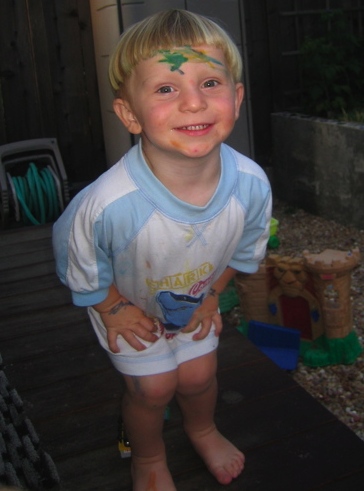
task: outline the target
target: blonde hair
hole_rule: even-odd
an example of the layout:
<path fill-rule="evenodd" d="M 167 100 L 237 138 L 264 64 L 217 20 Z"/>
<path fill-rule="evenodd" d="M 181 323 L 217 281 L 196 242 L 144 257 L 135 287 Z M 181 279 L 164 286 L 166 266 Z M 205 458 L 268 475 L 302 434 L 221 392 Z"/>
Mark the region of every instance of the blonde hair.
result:
<path fill-rule="evenodd" d="M 157 13 L 133 25 L 123 33 L 111 57 L 109 67 L 109 79 L 115 94 L 122 90 L 133 69 L 140 61 L 148 59 L 156 55 L 159 50 L 185 46 L 197 47 L 203 45 L 213 46 L 222 50 L 229 70 L 232 75 L 234 82 L 239 82 L 242 74 L 242 60 L 237 47 L 228 34 L 215 22 L 205 17 L 185 10 L 172 9 Z"/>

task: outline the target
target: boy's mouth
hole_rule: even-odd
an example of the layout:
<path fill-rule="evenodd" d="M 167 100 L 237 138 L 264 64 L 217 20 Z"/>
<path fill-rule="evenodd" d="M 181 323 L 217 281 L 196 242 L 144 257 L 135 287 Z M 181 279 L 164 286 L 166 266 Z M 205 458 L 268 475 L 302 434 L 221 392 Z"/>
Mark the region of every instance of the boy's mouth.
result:
<path fill-rule="evenodd" d="M 210 126 L 208 125 L 210 124 L 198 124 L 200 125 L 196 125 L 184 126 L 179 128 L 180 130 L 195 131 L 203 130 Z"/>

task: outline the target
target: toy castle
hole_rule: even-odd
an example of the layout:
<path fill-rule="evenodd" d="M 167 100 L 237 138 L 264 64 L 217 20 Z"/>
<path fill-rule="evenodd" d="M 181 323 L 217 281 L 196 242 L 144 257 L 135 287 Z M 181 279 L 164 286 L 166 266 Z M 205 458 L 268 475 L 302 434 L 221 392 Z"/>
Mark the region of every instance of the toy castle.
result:
<path fill-rule="evenodd" d="M 301 352 L 304 363 L 310 366 L 322 366 L 330 364 L 353 363 L 362 351 L 362 348 L 352 326 L 352 313 L 350 296 L 351 274 L 360 261 L 360 254 L 358 249 L 348 252 L 327 249 L 319 254 L 311 254 L 306 250 L 300 258 L 273 254 L 267 257 L 257 273 L 252 275 L 238 274 L 235 281 L 244 321 L 248 322 L 252 320 L 297 329 L 301 332 Z"/>

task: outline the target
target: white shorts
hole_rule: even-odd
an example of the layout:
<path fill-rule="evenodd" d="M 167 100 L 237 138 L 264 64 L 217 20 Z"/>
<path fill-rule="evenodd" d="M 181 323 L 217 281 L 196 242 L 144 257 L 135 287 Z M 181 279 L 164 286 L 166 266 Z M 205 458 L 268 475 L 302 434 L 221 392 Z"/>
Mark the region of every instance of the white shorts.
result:
<path fill-rule="evenodd" d="M 126 375 L 137 376 L 142 376 L 163 373 L 174 370 L 182 363 L 207 354 L 215 350 L 218 345 L 219 339 L 215 334 L 215 327 L 213 325 L 207 337 L 203 340 L 195 341 L 191 338 L 199 331 L 200 327 L 191 333 L 185 333 L 179 332 L 170 337 L 168 334 L 159 332 L 155 333 L 160 338 L 156 341 L 151 343 L 137 338 L 146 346 L 146 350 L 138 351 L 132 347 L 120 336 L 118 336 L 117 343 L 121 353 L 115 353 L 111 352 L 108 345 L 106 329 L 98 313 L 92 307 L 88 307 L 88 312 L 94 329 L 101 345 L 107 352 L 113 364 L 118 371 Z"/>

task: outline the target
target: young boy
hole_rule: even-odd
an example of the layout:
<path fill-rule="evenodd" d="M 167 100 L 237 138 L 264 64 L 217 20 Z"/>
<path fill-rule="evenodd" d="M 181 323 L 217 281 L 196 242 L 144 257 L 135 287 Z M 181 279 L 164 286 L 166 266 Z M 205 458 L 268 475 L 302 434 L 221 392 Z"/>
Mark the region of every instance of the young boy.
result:
<path fill-rule="evenodd" d="M 185 430 L 193 445 L 219 483 L 228 484 L 241 473 L 244 465 L 244 455 L 219 433 L 214 423 L 214 411 L 217 394 L 216 371 L 216 351 L 223 323 L 219 313 L 219 295 L 237 271 L 254 273 L 264 256 L 269 230 L 271 207 L 271 192 L 266 176 L 258 166 L 223 143 L 233 129 L 243 98 L 240 55 L 234 44 L 223 30 L 206 18 L 182 10 L 170 10 L 150 17 L 133 26 L 123 34 L 110 62 L 110 80 L 115 93 L 114 110 L 129 132 L 140 136 L 140 141 L 120 161 L 74 199 L 54 226 L 54 245 L 59 277 L 72 291 L 74 304 L 88 307 L 92 323 L 101 344 L 108 352 L 112 362 L 123 375 L 126 385 L 122 408 L 122 415 L 132 449 L 133 491 L 176 491 L 167 465 L 162 433 L 164 410 L 171 398 L 176 397 L 182 411 Z"/>

